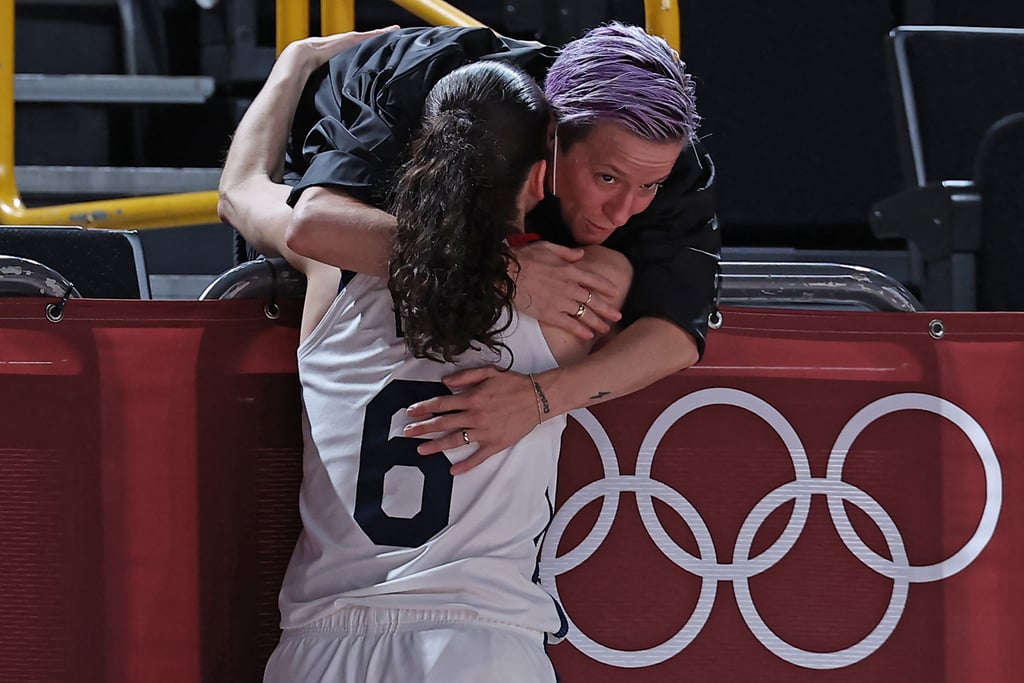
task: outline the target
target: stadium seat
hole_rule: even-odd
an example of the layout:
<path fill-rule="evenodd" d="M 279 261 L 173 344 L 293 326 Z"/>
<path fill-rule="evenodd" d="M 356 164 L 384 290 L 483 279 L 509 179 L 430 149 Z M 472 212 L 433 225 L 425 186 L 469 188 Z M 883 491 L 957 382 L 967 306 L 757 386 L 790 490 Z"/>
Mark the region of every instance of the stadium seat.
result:
<path fill-rule="evenodd" d="M 1019 271 L 1024 259 L 1024 112 L 1005 117 L 994 124 L 985 135 L 979 148 L 975 173 L 975 183 L 981 196 L 980 239 L 978 263 L 978 310 L 1003 311 L 1024 311 L 1024 290 L 1020 286 Z"/>
<path fill-rule="evenodd" d="M 1024 29 L 938 26 L 899 26 L 888 35 L 889 77 L 897 121 L 904 190 L 874 205 L 871 217 L 872 230 L 880 238 L 902 237 L 912 242 L 918 253 L 922 300 L 929 309 L 972 310 L 979 306 L 977 290 L 977 258 L 982 246 L 982 198 L 975 183 L 975 158 L 987 130 L 1002 117 L 1024 110 Z"/>
<path fill-rule="evenodd" d="M 135 231 L 95 229 L 59 226 L 0 226 L 0 254 L 25 258 L 40 262 L 53 269 L 69 280 L 83 297 L 118 299 L 151 299 L 146 265 L 139 236 Z"/>

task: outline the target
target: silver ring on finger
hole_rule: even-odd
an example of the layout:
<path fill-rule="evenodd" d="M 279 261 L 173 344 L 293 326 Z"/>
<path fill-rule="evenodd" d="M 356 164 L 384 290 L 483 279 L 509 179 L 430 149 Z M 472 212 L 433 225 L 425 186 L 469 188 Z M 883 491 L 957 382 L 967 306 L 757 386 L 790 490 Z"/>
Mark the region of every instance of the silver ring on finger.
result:
<path fill-rule="evenodd" d="M 467 429 L 462 429 L 461 432 L 462 437 L 465 444 L 467 445 L 471 444 L 471 441 Z"/>

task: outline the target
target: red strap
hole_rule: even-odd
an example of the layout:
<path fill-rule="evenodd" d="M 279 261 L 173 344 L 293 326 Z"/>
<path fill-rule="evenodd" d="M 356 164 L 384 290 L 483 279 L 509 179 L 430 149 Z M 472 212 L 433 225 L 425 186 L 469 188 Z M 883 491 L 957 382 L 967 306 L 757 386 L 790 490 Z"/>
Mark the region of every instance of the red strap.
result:
<path fill-rule="evenodd" d="M 517 248 L 534 241 L 540 240 L 540 235 L 536 233 L 512 233 L 507 236 L 507 241 L 510 247 Z"/>

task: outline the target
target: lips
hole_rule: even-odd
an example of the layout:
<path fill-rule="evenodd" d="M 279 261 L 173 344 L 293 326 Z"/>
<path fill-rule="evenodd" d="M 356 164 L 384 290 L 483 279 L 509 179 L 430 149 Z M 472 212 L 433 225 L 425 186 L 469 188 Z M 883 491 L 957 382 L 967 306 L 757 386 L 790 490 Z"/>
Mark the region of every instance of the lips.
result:
<path fill-rule="evenodd" d="M 579 217 L 573 225 L 572 230 L 574 236 L 578 244 L 582 245 L 589 244 L 601 244 L 614 232 L 615 228 L 605 228 L 598 225 L 583 217 Z"/>
<path fill-rule="evenodd" d="M 612 232 L 617 228 L 613 227 L 604 227 L 597 225 L 590 221 L 586 219 L 584 219 L 588 227 L 592 231 L 602 233 L 608 233 Z"/>

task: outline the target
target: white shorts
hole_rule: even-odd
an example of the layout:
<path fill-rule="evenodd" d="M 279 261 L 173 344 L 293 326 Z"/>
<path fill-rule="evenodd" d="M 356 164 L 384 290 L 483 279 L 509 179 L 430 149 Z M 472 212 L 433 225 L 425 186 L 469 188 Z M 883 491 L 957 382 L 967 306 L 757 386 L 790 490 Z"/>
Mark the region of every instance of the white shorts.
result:
<path fill-rule="evenodd" d="M 543 633 L 475 620 L 463 612 L 438 610 L 397 610 L 374 608 L 350 607 L 302 628 L 285 630 L 265 669 L 264 683 L 312 683 L 322 681 L 337 683 L 555 683 L 558 679 L 546 653 Z"/>

